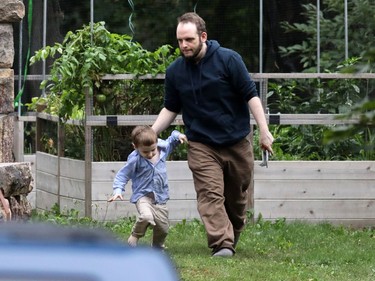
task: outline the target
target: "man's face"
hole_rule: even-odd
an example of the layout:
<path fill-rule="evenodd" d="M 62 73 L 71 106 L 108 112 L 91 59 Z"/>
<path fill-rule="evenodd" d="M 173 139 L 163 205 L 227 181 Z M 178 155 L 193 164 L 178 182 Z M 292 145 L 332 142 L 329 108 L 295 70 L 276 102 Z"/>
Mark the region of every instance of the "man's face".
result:
<path fill-rule="evenodd" d="M 192 23 L 188 22 L 189 23 L 180 23 L 178 24 L 176 33 L 177 39 L 181 53 L 186 59 L 191 60 L 196 60 L 201 58 L 202 56 L 201 52 L 203 44 L 207 39 L 207 35 L 204 31 L 199 37 L 197 30 L 196 25 Z"/>

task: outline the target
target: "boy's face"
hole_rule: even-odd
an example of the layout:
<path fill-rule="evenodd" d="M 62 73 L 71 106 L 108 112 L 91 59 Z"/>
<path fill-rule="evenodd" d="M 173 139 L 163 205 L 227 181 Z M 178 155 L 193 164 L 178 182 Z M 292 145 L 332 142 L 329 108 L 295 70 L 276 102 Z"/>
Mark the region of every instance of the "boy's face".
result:
<path fill-rule="evenodd" d="M 157 143 L 155 143 L 154 144 L 147 146 L 149 145 L 142 145 L 135 146 L 133 143 L 134 148 L 138 150 L 139 154 L 143 157 L 147 159 L 151 159 L 156 155 L 157 151 Z"/>

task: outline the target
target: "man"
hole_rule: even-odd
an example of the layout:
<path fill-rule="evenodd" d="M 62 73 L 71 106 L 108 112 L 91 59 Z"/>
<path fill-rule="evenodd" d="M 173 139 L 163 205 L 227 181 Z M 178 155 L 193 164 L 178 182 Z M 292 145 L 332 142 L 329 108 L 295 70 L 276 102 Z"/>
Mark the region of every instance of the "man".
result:
<path fill-rule="evenodd" d="M 212 255 L 229 257 L 234 255 L 237 242 L 244 227 L 246 218 L 247 190 L 252 180 L 252 171 L 254 162 L 252 145 L 249 138 L 250 130 L 250 120 L 249 107 L 259 127 L 261 148 L 272 153 L 272 147 L 273 137 L 269 131 L 264 112 L 255 84 L 251 79 L 240 55 L 232 50 L 220 47 L 217 41 L 207 39 L 207 34 L 204 20 L 195 13 L 187 13 L 178 18 L 176 34 L 182 56 L 172 63 L 166 70 L 164 107 L 152 127 L 158 133 L 167 128 L 181 110 L 186 130 L 186 134 L 189 141 L 188 160 L 189 167 L 192 172 L 197 196 L 198 209 L 207 233 L 208 245 L 212 250 Z"/>

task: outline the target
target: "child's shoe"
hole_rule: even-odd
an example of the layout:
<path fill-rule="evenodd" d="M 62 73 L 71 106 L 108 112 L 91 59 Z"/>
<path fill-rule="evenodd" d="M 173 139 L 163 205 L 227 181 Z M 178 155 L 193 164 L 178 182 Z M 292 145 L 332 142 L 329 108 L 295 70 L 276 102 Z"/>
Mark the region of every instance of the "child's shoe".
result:
<path fill-rule="evenodd" d="M 132 235 L 128 238 L 128 245 L 132 247 L 136 247 L 138 243 L 138 238 Z"/>

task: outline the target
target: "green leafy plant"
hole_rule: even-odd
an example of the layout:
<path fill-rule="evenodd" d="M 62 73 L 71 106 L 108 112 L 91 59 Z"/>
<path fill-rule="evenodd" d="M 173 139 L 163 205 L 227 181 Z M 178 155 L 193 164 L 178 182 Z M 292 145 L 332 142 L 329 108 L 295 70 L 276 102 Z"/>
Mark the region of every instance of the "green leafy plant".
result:
<path fill-rule="evenodd" d="M 50 78 L 41 82 L 41 88 L 47 88 L 47 99 L 53 95 L 58 96 L 60 102 L 56 112 L 63 121 L 72 118 L 74 111 L 84 111 L 85 101 L 84 89 L 89 89 L 96 103 L 101 105 L 107 104 L 132 86 L 133 82 L 136 86 L 140 81 L 117 81 L 103 82 L 101 77 L 105 74 L 122 74 L 126 73 L 137 75 L 150 74 L 154 75 L 165 72 L 166 68 L 178 54 L 177 50 L 173 51 L 171 46 L 163 45 L 153 52 L 147 51 L 138 42 L 133 42 L 131 36 L 111 33 L 106 29 L 104 22 L 99 22 L 89 26 L 85 26 L 79 30 L 67 33 L 62 43 L 57 43 L 53 46 L 47 46 L 35 52 L 34 56 L 30 60 L 31 64 L 49 58 L 55 58 L 50 71 Z"/>
<path fill-rule="evenodd" d="M 112 33 L 107 30 L 104 22 L 98 22 L 92 26 L 85 26 L 81 29 L 67 33 L 62 43 L 56 43 L 35 52 L 34 56 L 30 60 L 31 65 L 51 57 L 55 59 L 51 67 L 50 77 L 41 83 L 41 88 L 46 88 L 46 96 L 33 99 L 29 106 L 29 110 L 36 110 L 36 104 L 42 100 L 46 106 L 44 112 L 59 116 L 63 123 L 70 119 L 83 120 L 85 111 L 85 90 L 88 89 L 92 98 L 94 115 L 120 115 L 157 114 L 162 107 L 163 99 L 163 80 L 153 79 L 145 80 L 137 78 L 141 75 L 150 74 L 152 78 L 157 74 L 165 73 L 166 68 L 179 54 L 179 49 L 173 50 L 170 45 L 163 45 L 152 52 L 145 49 L 138 43 L 133 41 L 131 36 Z M 93 132 L 94 154 L 94 161 L 111 161 L 124 160 L 132 149 L 130 145 L 124 144 L 124 139 L 129 140 L 132 127 L 94 127 Z M 65 124 L 65 143 L 64 156 L 83 159 L 84 155 L 84 131 L 81 127 L 76 125 L 72 126 Z M 133 74 L 136 79 L 112 80 L 102 80 L 104 74 Z"/>
<path fill-rule="evenodd" d="M 270 85 L 269 99 L 271 112 L 294 113 L 323 113 L 340 114 L 344 117 L 361 116 L 361 123 L 354 126 L 310 126 L 312 125 L 281 127 L 276 133 L 278 141 L 285 142 L 279 145 L 285 155 L 299 155 L 301 159 L 322 160 L 342 160 L 349 159 L 370 160 L 375 158 L 371 152 L 374 132 L 373 123 L 365 121 L 373 118 L 373 106 L 370 102 L 366 104 L 363 100 L 371 100 L 374 90 L 374 84 L 371 80 L 345 79 L 316 79 L 311 81 L 285 82 Z M 322 9 L 319 13 L 320 21 L 321 54 L 320 61 L 321 68 L 327 73 L 336 72 L 346 73 L 363 72 L 373 72 L 374 66 L 373 51 L 374 37 L 374 21 L 363 21 L 362 18 L 373 18 L 374 3 L 364 0 L 348 3 L 348 21 L 350 58 L 345 59 L 344 22 L 344 5 L 343 1 L 329 0 L 322 5 Z M 317 59 L 316 55 L 317 43 L 316 38 L 317 34 L 316 21 L 317 12 L 315 4 L 304 4 L 303 9 L 304 22 L 293 23 L 287 22 L 282 23 L 285 32 L 302 33 L 306 35 L 305 40 L 295 45 L 280 48 L 280 53 L 284 56 L 297 56 L 304 69 L 303 72 L 316 72 Z"/>
<path fill-rule="evenodd" d="M 367 93 L 364 81 L 349 79 L 342 80 L 338 79 L 311 79 L 304 81 L 288 81 L 282 80 L 269 83 L 269 91 L 267 97 L 269 101 L 269 109 L 271 113 L 320 113 L 341 114 L 343 117 L 350 113 L 356 103 L 360 101 Z M 271 159 L 278 160 L 349 160 L 347 159 L 368 160 L 373 159 L 374 155 L 362 152 L 371 142 L 368 134 L 351 134 L 349 138 L 336 138 L 335 141 L 328 142 L 324 140 L 326 135 L 332 129 L 339 126 L 332 125 L 328 126 L 318 125 L 295 125 L 291 126 L 283 125 L 273 126 L 273 135 L 277 137 L 273 146 L 275 151 L 274 155 Z M 344 62 L 338 66 L 338 70 L 343 66 L 354 65 L 357 61 L 355 58 Z M 261 155 L 258 151 L 255 155 Z"/>
<path fill-rule="evenodd" d="M 362 144 L 360 153 L 363 159 L 375 159 L 374 145 L 375 141 L 375 103 L 373 99 L 374 97 L 374 85 L 369 82 L 367 84 L 367 94 L 362 100 L 353 104 L 351 110 L 345 113 L 341 118 L 344 119 L 355 117 L 359 118 L 359 122 L 356 124 L 341 126 L 335 126 L 324 133 L 324 143 L 328 145 L 343 140 L 353 139 L 353 135 L 355 140 Z M 340 72 L 347 73 L 373 72 L 375 65 L 375 48 L 370 48 L 368 51 L 364 52 L 362 59 L 356 64 L 343 65 Z"/>
<path fill-rule="evenodd" d="M 333 71 L 337 65 L 345 59 L 345 32 L 344 25 L 345 21 L 344 14 L 344 1 L 328 0 L 323 4 L 319 13 L 320 27 L 320 61 L 321 69 Z M 280 48 L 281 55 L 286 57 L 291 56 L 297 56 L 305 72 L 316 72 L 317 58 L 317 26 L 316 21 L 317 13 L 317 9 L 315 5 L 311 4 L 302 4 L 304 21 L 295 23 L 283 22 L 282 26 L 286 33 L 302 33 L 306 35 L 306 39 L 297 44 Z M 375 35 L 375 22 L 373 19 L 375 5 L 374 1 L 362 0 L 348 2 L 348 33 L 350 39 L 348 48 L 350 52 L 350 57 L 361 57 L 363 53 L 373 47 Z"/>

